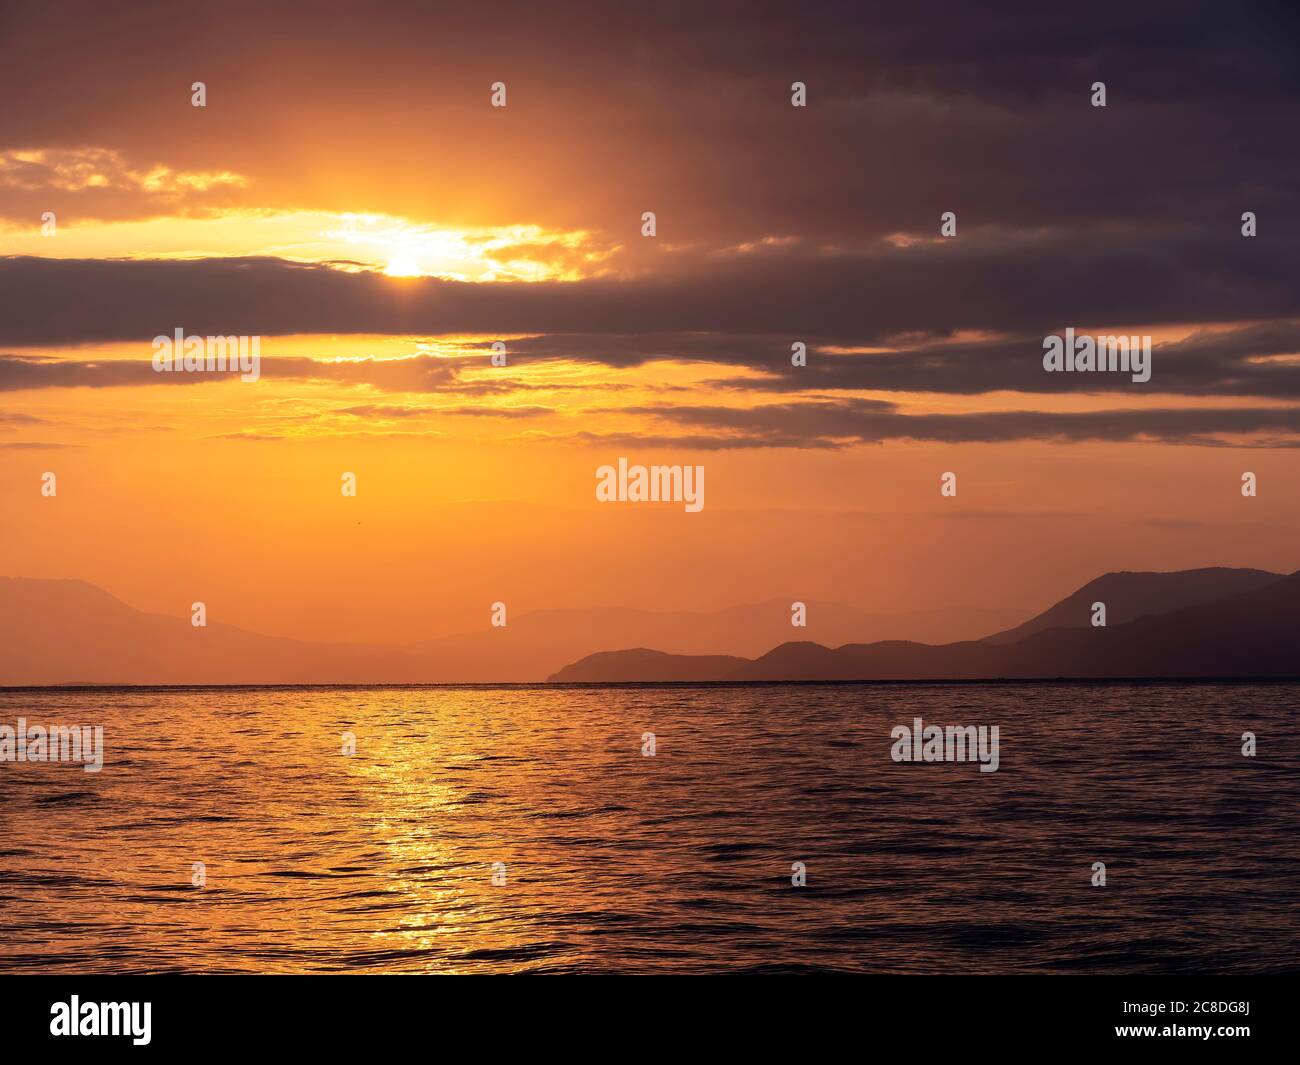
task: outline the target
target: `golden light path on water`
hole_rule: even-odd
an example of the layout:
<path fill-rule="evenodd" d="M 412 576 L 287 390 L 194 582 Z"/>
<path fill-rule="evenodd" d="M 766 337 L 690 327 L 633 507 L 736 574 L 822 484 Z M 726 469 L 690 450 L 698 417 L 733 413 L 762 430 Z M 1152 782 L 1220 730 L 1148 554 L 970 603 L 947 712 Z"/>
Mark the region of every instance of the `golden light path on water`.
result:
<path fill-rule="evenodd" d="M 1285 967 L 1300 925 L 1292 894 L 1300 876 L 1300 772 L 1297 685 L 1025 685 L 570 688 L 61 689 L 0 691 L 0 723 L 102 724 L 105 766 L 97 774 L 59 763 L 0 763 L 0 969 L 15 972 L 663 972 L 848 970 L 886 972 L 1266 971 Z M 1000 768 L 982 775 L 974 764 L 907 765 L 890 761 L 890 729 L 914 719 L 1000 725 Z M 1106 861 L 1111 886 L 1102 894 L 1089 883 L 1093 861 Z M 1266 737 L 1255 759 L 1239 754 L 1244 729 Z M 792 862 L 807 864 L 807 887 L 792 886 Z M 644 733 L 655 733 L 655 755 L 643 755 Z"/>

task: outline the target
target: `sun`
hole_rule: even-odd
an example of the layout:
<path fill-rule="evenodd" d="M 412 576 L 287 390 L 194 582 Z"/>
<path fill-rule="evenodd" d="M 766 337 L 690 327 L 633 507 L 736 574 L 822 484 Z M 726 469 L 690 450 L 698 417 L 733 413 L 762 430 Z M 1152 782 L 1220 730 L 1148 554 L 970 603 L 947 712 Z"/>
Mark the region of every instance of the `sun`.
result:
<path fill-rule="evenodd" d="M 401 251 L 392 257 L 384 271 L 385 275 L 397 277 L 413 277 L 422 275 L 418 257 L 414 251 Z"/>

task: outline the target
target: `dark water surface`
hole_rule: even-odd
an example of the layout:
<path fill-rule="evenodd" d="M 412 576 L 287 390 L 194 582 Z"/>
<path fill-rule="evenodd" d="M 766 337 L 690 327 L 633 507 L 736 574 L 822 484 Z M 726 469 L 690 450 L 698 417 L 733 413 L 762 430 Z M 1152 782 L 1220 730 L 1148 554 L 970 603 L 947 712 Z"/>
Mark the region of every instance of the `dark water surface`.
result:
<path fill-rule="evenodd" d="M 1266 972 L 1300 967 L 1300 685 L 1055 685 L 1049 684 L 559 688 L 171 689 L 0 691 L 0 724 L 103 724 L 106 758 L 98 775 L 74 765 L 0 763 L 0 970 L 11 972 L 493 972 L 497 971 Z M 890 761 L 890 729 L 920 716 L 928 723 L 1000 726 L 1000 770 L 982 775 L 975 764 L 901 764 Z M 1241 756 L 1242 732 L 1258 734 L 1258 756 Z M 807 863 L 807 887 L 790 885 L 794 861 Z M 1107 886 L 1091 886 L 1093 862 L 1107 864 Z M 343 731 L 356 733 L 357 755 L 340 754 Z M 193 862 L 206 864 L 206 887 L 192 887 Z M 645 731 L 656 733 L 656 756 L 641 754 Z M 505 863 L 505 885 L 493 885 L 493 863 Z"/>

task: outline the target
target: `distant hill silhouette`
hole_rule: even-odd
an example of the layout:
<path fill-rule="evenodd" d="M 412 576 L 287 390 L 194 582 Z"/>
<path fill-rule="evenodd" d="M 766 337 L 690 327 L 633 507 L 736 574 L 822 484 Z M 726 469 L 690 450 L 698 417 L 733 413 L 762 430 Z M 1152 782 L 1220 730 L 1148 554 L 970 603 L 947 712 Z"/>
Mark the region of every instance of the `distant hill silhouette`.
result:
<path fill-rule="evenodd" d="M 566 672 L 581 674 L 580 680 L 587 683 L 616 682 L 624 680 L 629 669 L 635 672 L 639 681 L 670 682 L 694 682 L 715 680 L 751 663 L 745 659 L 733 656 L 709 656 L 669 655 L 659 651 L 642 648 L 615 652 L 600 652 L 586 657 L 549 678 L 551 682 L 568 680 Z"/>
<path fill-rule="evenodd" d="M 1115 573 L 1092 581 L 1036 618 L 986 639 L 931 644 L 912 640 L 863 641 L 894 617 L 903 625 L 929 625 L 921 615 L 872 615 L 834 604 L 809 602 L 809 634 L 828 642 L 777 642 L 790 630 L 788 601 L 776 600 L 709 613 L 664 613 L 611 609 L 544 611 L 512 618 L 508 627 L 399 647 L 302 641 L 248 632 L 210 617 L 207 628 L 193 628 L 188 618 L 143 613 L 85 581 L 0 578 L 0 685 L 97 684 L 247 684 L 535 682 L 568 660 L 549 680 L 578 682 L 746 680 L 939 679 L 1129 676 L 1300 676 L 1300 576 L 1222 569 L 1162 574 Z M 972 626 L 979 615 L 1012 621 L 1023 612 L 966 612 L 957 625 Z M 1108 626 L 1094 629 L 1090 622 L 1092 601 L 1107 602 Z M 650 649 L 646 634 L 662 637 L 667 645 Z M 742 655 L 718 648 L 739 645 L 754 648 Z M 636 650 L 608 650 L 609 643 L 624 641 Z"/>
<path fill-rule="evenodd" d="M 508 626 L 420 642 L 407 648 L 428 665 L 431 678 L 442 680 L 540 681 L 565 663 L 612 648 L 652 648 L 670 655 L 722 655 L 753 659 L 790 634 L 791 599 L 774 599 L 707 612 L 689 611 L 657 612 L 623 608 L 549 609 L 511 616 Z M 808 638 L 830 644 L 900 637 L 934 643 L 979 637 L 996 628 L 1025 620 L 1030 612 L 1016 609 L 965 608 L 897 613 L 867 613 L 835 602 L 807 600 Z"/>
<path fill-rule="evenodd" d="M 96 586 L 81 581 L 0 578 L 0 685 L 88 684 L 224 684 L 405 682 L 421 679 L 422 667 L 418 660 L 393 648 L 306 642 L 255 634 L 210 619 L 207 628 L 195 628 L 188 617 L 173 617 L 139 612 Z"/>
<path fill-rule="evenodd" d="M 193 628 L 187 616 L 166 616 L 138 611 L 98 587 L 83 581 L 0 578 L 0 685 L 83 683 L 116 684 L 422 683 L 539 682 L 563 663 L 613 647 L 657 647 L 658 653 L 733 656 L 738 664 L 767 650 L 789 632 L 791 600 L 777 599 L 709 612 L 658 612 L 619 608 L 548 610 L 512 615 L 505 628 L 490 628 L 485 610 L 481 630 L 400 646 L 315 642 L 263 635 L 223 623 L 218 610 L 210 613 L 207 628 Z M 1029 611 L 988 607 L 872 614 L 833 602 L 807 601 L 810 637 L 835 644 L 903 633 L 915 639 L 946 640 L 970 637 L 1025 619 Z"/>
<path fill-rule="evenodd" d="M 1255 569 L 1206 568 L 1171 572 L 1112 572 L 1095 579 L 1042 613 L 1016 627 L 984 638 L 986 642 L 1011 643 L 1038 632 L 1057 627 L 1072 628 L 1090 626 L 1091 604 L 1098 601 L 1106 604 L 1108 626 L 1126 623 L 1146 614 L 1162 614 L 1263 587 L 1280 579 L 1283 575 Z"/>
<path fill-rule="evenodd" d="M 786 642 L 752 661 L 707 677 L 711 680 L 744 681 L 1032 679 L 1122 677 L 1300 677 L 1300 572 L 1289 576 L 1264 574 L 1259 571 L 1197 570 L 1179 574 L 1110 574 L 1084 587 L 1040 616 L 1071 621 L 1070 625 L 1039 629 L 1008 641 L 1004 632 L 990 639 L 933 646 L 904 640 L 829 647 L 810 642 Z M 1148 604 L 1125 600 L 1120 614 L 1133 620 L 1094 628 L 1091 624 L 1091 602 L 1107 600 L 1094 592 L 1100 587 L 1128 591 L 1141 586 L 1155 590 Z M 620 665 L 615 657 L 601 656 L 601 681 L 655 679 L 643 673 L 644 649 Z M 585 663 L 576 663 L 552 676 L 555 681 L 583 682 L 589 680 Z M 1242 584 L 1255 586 L 1204 602 L 1202 598 L 1210 587 L 1234 588 Z M 1170 608 L 1170 604 L 1190 601 L 1196 605 Z M 1185 575 L 1186 587 L 1176 587 Z"/>

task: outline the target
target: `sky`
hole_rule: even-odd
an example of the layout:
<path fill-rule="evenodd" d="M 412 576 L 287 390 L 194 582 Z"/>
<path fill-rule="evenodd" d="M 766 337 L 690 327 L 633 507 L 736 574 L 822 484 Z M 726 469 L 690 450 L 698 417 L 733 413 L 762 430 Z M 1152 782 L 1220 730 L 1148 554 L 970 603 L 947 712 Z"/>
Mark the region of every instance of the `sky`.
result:
<path fill-rule="evenodd" d="M 345 640 L 411 640 L 483 628 L 496 600 L 516 611 L 601 605 L 703 611 L 778 597 L 840 601 L 875 613 L 971 605 L 1040 609 L 1104 571 L 1224 565 L 1300 569 L 1300 325 L 1298 180 L 1300 176 L 1300 19 L 1288 4 L 822 4 L 316 4 L 110 4 L 0 2 L 0 462 L 0 575 L 88 579 L 138 608 L 181 616 L 202 599 L 213 618 L 276 635 Z M 1063 331 L 1152 337 L 1152 377 L 1044 372 L 1043 338 Z M 618 461 L 705 467 L 705 507 L 597 501 L 597 468 Z M 260 377 L 154 371 L 152 339 L 174 333 L 260 337 Z M 956 495 L 940 495 L 942 474 L 956 473 Z"/>

